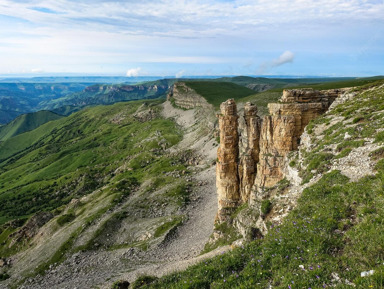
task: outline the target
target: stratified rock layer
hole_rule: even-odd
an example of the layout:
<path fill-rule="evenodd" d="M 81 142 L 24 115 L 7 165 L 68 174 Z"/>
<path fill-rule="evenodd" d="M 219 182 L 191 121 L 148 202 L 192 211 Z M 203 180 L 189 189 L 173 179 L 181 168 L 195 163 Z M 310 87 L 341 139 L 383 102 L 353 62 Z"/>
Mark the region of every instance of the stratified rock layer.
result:
<path fill-rule="evenodd" d="M 220 105 L 221 112 L 218 116 L 220 133 L 220 145 L 218 151 L 218 155 L 216 175 L 216 181 L 218 197 L 218 207 L 217 222 L 225 222 L 234 208 L 236 208 L 240 200 L 238 170 L 238 155 L 239 149 L 238 122 L 237 109 L 234 99 L 230 99 Z"/>
<path fill-rule="evenodd" d="M 183 82 L 178 82 L 173 85 L 166 99 L 173 101 L 176 106 L 186 109 L 190 109 L 199 107 L 203 107 L 212 109 L 212 105 L 208 103 L 206 99 L 197 93 L 195 90 L 188 86 Z"/>
<path fill-rule="evenodd" d="M 257 113 L 257 106 L 252 104 L 253 103 L 247 102 L 244 108 L 244 120 L 245 126 L 244 130 L 245 140 L 242 140 L 243 151 L 240 157 L 239 168 L 240 194 L 242 202 L 244 203 L 248 202 L 253 184 L 255 179 L 256 173 L 256 165 L 259 160 L 259 145 L 261 126 L 261 120 Z"/>
<path fill-rule="evenodd" d="M 240 140 L 238 132 L 238 118 L 236 110 L 236 105 L 233 99 L 224 102 L 221 106 L 221 115 L 219 115 L 220 145 L 218 152 L 217 175 L 217 188 L 219 203 L 218 222 L 229 220 L 234 207 L 250 201 L 263 198 L 260 193 L 265 188 L 273 187 L 284 178 L 284 170 L 287 154 L 298 148 L 301 136 L 305 127 L 309 122 L 325 112 L 336 98 L 347 90 L 343 89 L 319 91 L 311 89 L 300 89 L 298 90 L 284 90 L 279 103 L 272 103 L 268 104 L 270 115 L 264 117 L 262 122 L 257 115 L 257 107 L 251 103 L 247 103 L 244 108 L 244 116 L 240 116 Z"/>

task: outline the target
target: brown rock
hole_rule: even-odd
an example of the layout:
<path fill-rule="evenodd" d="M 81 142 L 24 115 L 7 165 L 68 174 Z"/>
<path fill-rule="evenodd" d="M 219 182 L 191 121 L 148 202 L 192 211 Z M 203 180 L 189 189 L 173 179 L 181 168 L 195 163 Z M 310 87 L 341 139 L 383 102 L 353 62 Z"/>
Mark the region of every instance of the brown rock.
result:
<path fill-rule="evenodd" d="M 190 109 L 198 107 L 203 107 L 212 109 L 212 105 L 207 102 L 205 98 L 200 95 L 193 89 L 188 86 L 183 82 L 176 82 L 172 87 L 168 95 L 167 96 L 167 100 L 172 100 L 179 107 L 186 109 Z"/>
<path fill-rule="evenodd" d="M 219 208 L 217 218 L 217 222 L 222 222 L 227 221 L 232 209 L 237 206 L 240 200 L 239 186 L 238 169 L 238 154 L 239 148 L 238 141 L 239 143 L 238 128 L 238 119 L 236 105 L 233 99 L 230 99 L 220 105 L 221 112 L 218 116 L 219 120 L 220 138 L 220 145 L 218 149 L 218 157 L 216 171 L 216 182 L 218 197 L 218 206 Z"/>
<path fill-rule="evenodd" d="M 246 139 L 242 141 L 245 142 L 243 150 L 245 151 L 240 158 L 239 169 L 240 191 L 241 199 L 244 203 L 248 202 L 253 184 L 255 179 L 256 173 L 256 166 L 259 160 L 259 143 L 261 127 L 261 119 L 257 115 L 257 106 L 252 104 L 253 103 L 247 102 L 244 108 L 245 131 Z"/>

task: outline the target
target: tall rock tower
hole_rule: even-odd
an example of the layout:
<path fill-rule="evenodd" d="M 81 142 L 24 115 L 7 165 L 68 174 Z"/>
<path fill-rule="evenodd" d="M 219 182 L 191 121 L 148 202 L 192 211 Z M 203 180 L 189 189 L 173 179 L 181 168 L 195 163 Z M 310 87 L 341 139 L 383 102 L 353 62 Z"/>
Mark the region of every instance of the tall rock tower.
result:
<path fill-rule="evenodd" d="M 216 170 L 216 182 L 218 197 L 218 213 L 216 219 L 219 223 L 227 221 L 233 210 L 238 206 L 240 199 L 239 181 L 238 172 L 238 160 L 239 148 L 238 144 L 239 140 L 238 129 L 238 121 L 237 108 L 234 99 L 230 99 L 220 105 L 221 114 L 217 115 L 219 120 L 220 138 L 220 145 L 218 149 L 218 158 Z"/>

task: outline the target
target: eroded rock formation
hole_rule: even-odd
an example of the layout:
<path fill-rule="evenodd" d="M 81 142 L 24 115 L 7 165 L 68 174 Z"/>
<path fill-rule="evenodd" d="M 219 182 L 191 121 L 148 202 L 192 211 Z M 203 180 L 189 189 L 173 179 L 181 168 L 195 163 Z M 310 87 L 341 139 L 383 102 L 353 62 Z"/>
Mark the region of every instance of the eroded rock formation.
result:
<path fill-rule="evenodd" d="M 238 122 L 237 109 L 234 99 L 230 99 L 220 105 L 221 114 L 218 114 L 220 134 L 220 145 L 218 151 L 218 156 L 216 174 L 216 181 L 218 197 L 218 209 L 217 222 L 225 222 L 234 209 L 238 206 L 240 199 L 238 168 L 239 139 L 238 132 Z"/>
<path fill-rule="evenodd" d="M 271 188 L 284 178 L 284 169 L 288 153 L 297 149 L 304 129 L 309 122 L 325 112 L 336 98 L 346 91 L 341 89 L 320 91 L 309 89 L 300 89 L 298 90 L 284 90 L 279 103 L 272 103 L 268 104 L 270 115 L 264 117 L 262 121 L 257 115 L 257 107 L 251 103 L 247 103 L 244 108 L 244 116 L 240 116 L 240 132 L 238 132 L 238 118 L 236 110 L 236 105 L 233 99 L 224 102 L 221 106 L 221 114 L 219 115 L 220 145 L 218 152 L 217 175 L 217 188 L 219 203 L 218 222 L 228 221 L 234 208 L 240 204 L 263 198 L 260 194 L 264 188 Z"/>
<path fill-rule="evenodd" d="M 213 109 L 212 105 L 207 102 L 205 98 L 200 95 L 193 89 L 188 86 L 183 82 L 176 82 L 173 86 L 167 96 L 167 100 L 173 101 L 176 106 L 186 109 L 190 109 L 198 107 L 203 107 Z"/>

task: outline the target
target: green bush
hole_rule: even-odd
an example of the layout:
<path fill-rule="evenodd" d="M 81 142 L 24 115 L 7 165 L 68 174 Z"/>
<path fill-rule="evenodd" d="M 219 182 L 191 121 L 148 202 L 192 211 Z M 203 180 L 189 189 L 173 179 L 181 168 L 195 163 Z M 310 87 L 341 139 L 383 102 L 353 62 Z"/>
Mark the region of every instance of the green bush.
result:
<path fill-rule="evenodd" d="M 64 214 L 57 218 L 56 222 L 61 226 L 62 226 L 74 220 L 77 217 L 72 213 L 68 213 L 70 214 Z"/>
<path fill-rule="evenodd" d="M 0 276 L 0 281 L 2 281 L 6 280 L 10 278 L 10 275 L 7 273 L 1 273 Z"/>
<path fill-rule="evenodd" d="M 271 210 L 272 208 L 272 202 L 269 200 L 263 200 L 261 204 L 261 211 L 262 215 L 266 216 Z"/>

